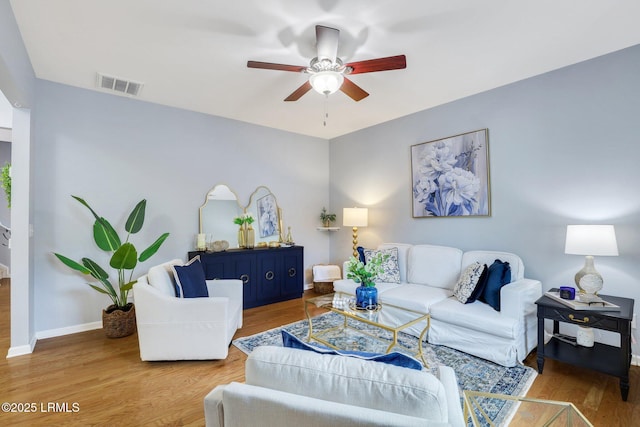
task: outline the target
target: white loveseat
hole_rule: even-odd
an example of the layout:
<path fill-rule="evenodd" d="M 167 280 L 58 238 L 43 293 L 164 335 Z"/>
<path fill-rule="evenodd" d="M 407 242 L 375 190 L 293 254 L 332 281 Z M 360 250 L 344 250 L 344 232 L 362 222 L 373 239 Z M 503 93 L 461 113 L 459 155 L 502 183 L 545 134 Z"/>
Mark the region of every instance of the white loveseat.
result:
<path fill-rule="evenodd" d="M 455 374 L 451 368 L 444 366 L 438 368 L 438 377 L 426 372 L 370 361 L 334 355 L 319 354 L 308 351 L 283 347 L 263 346 L 255 349 L 247 359 L 245 377 L 246 383 L 232 383 L 216 387 L 204 399 L 206 427 L 240 427 L 255 426 L 292 427 L 377 426 L 382 427 L 441 426 L 460 427 L 465 426 Z"/>
<path fill-rule="evenodd" d="M 242 325 L 243 289 L 242 280 L 206 280 L 209 297 L 195 298 L 180 298 L 175 296 L 175 280 L 171 265 L 183 265 L 182 260 L 176 259 L 150 268 L 147 274 L 139 278 L 133 287 L 140 354 L 141 359 L 145 361 L 170 360 L 198 360 L 225 359 L 228 354 L 228 348 L 235 333 Z"/>
<path fill-rule="evenodd" d="M 480 250 L 464 252 L 458 248 L 432 245 L 414 245 L 398 243 L 384 243 L 378 249 L 398 248 L 398 261 L 400 272 L 400 283 L 376 283 L 380 302 L 399 306 L 430 314 L 431 322 L 427 337 L 430 344 L 443 345 L 486 359 L 507 367 L 513 366 L 522 361 L 537 344 L 537 324 L 535 302 L 543 293 L 540 281 L 524 278 L 524 266 L 521 258 L 512 253 Z M 500 289 L 500 312 L 485 303 L 478 301 L 468 304 L 461 304 L 453 294 L 453 290 L 463 270 L 476 261 L 489 266 L 497 259 L 509 263 L 511 270 L 511 282 Z M 354 294 L 358 284 L 349 279 L 334 281 L 334 290 Z M 422 324 L 409 331 L 418 337 Z M 346 278 L 346 262 L 344 272 Z"/>

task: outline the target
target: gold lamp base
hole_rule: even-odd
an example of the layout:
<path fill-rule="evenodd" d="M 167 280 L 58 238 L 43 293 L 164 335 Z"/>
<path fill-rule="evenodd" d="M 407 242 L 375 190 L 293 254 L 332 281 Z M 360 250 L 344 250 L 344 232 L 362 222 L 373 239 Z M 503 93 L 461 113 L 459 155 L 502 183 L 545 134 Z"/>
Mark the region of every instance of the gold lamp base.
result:
<path fill-rule="evenodd" d="M 353 257 L 358 258 L 357 245 L 358 247 L 358 238 L 357 234 L 358 228 L 354 226 L 352 229 L 352 233 L 353 253 Z"/>

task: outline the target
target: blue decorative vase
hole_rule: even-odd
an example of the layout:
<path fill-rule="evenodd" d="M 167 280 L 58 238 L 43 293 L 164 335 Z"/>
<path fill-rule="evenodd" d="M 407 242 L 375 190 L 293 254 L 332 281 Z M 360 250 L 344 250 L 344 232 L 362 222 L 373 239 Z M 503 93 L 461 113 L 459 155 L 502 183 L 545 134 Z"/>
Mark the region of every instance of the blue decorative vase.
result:
<path fill-rule="evenodd" d="M 360 309 L 365 309 L 372 310 L 376 309 L 377 305 L 378 297 L 378 292 L 376 286 L 366 286 L 360 285 L 356 290 L 356 307 Z"/>

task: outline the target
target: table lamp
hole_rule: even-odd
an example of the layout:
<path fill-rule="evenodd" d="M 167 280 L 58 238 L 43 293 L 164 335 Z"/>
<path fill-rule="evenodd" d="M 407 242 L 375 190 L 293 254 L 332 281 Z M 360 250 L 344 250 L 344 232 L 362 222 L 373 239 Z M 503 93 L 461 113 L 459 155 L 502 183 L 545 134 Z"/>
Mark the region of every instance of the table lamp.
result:
<path fill-rule="evenodd" d="M 357 248 L 357 233 L 358 227 L 366 227 L 368 224 L 368 208 L 359 208 L 355 207 L 353 208 L 343 208 L 343 226 L 352 226 L 353 248 L 353 256 L 357 258 L 358 257 Z"/>
<path fill-rule="evenodd" d="M 592 300 L 597 299 L 597 292 L 603 287 L 603 281 L 602 277 L 595 268 L 594 263 L 594 256 L 618 256 L 618 250 L 614 227 L 613 225 L 568 225 L 566 235 L 565 250 L 565 254 L 585 255 L 585 265 L 575 276 L 575 282 L 582 295 L 580 299 L 587 300 Z"/>

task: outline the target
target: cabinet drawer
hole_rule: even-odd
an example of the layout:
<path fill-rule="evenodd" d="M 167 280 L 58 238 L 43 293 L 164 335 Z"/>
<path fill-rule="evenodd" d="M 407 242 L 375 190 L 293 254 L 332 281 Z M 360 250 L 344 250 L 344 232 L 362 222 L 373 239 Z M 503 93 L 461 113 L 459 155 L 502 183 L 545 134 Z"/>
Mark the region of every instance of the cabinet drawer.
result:
<path fill-rule="evenodd" d="M 555 320 L 578 325 L 581 326 L 587 326 L 605 330 L 609 330 L 618 331 L 619 329 L 618 321 L 615 319 L 604 317 L 599 314 L 585 311 L 585 312 L 557 309 L 551 309 L 551 314 L 548 318 Z"/>

